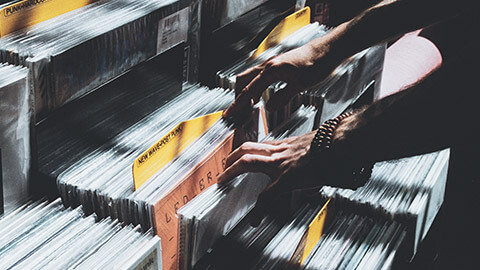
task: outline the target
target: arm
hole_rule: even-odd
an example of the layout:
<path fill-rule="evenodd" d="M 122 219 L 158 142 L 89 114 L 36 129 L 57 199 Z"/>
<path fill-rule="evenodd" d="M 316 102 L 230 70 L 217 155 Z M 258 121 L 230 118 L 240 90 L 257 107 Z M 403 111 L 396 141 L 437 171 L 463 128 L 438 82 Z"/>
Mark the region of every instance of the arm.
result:
<path fill-rule="evenodd" d="M 477 63 L 480 59 L 472 42 L 472 49 L 464 48 L 464 52 L 420 82 L 404 91 L 385 98 L 373 104 L 362 111 L 342 121 L 334 134 L 332 145 L 332 155 L 337 159 L 356 163 L 360 160 L 374 162 L 393 159 L 436 151 L 444 148 L 473 142 L 480 134 L 480 126 L 478 122 L 477 86 L 476 77 Z"/>
<path fill-rule="evenodd" d="M 270 176 L 274 181 L 259 197 L 253 212 L 253 225 L 258 224 L 264 215 L 270 208 L 278 195 L 297 189 L 304 189 L 326 185 L 339 186 L 335 182 L 335 175 L 357 165 L 425 153 L 460 144 L 468 144 L 480 136 L 480 125 L 478 121 L 476 76 L 477 64 L 480 59 L 478 51 L 475 56 L 470 53 L 476 50 L 474 45 L 472 50 L 465 50 L 465 54 L 450 62 L 419 83 L 403 91 L 383 99 L 369 106 L 363 110 L 343 120 L 334 132 L 330 150 L 322 152 L 314 157 L 309 154 L 311 142 L 315 132 L 311 132 L 301 136 L 265 143 L 247 143 L 233 152 L 227 159 L 227 170 L 218 178 L 221 183 L 245 172 L 263 172 Z"/>
<path fill-rule="evenodd" d="M 479 57 L 473 59 L 468 53 L 455 61 L 450 61 L 448 66 L 440 68 L 433 75 L 411 88 L 375 103 L 364 110 L 342 121 L 335 132 L 330 151 L 325 151 L 320 161 L 309 156 L 310 144 L 316 132 L 311 132 L 301 136 L 280 141 L 264 143 L 248 143 L 237 149 L 228 157 L 226 172 L 219 177 L 219 182 L 223 183 L 245 172 L 264 172 L 272 178 L 273 182 L 260 196 L 253 211 L 253 224 L 258 224 L 265 213 L 278 195 L 293 190 L 321 186 L 326 184 L 335 185 L 333 177 L 323 177 L 327 175 L 334 176 L 339 165 L 372 162 L 423 153 L 440 149 L 460 143 L 464 143 L 479 133 L 479 126 L 476 121 L 476 95 L 473 82 Z M 247 85 L 224 115 L 231 116 L 250 106 L 251 99 L 258 99 L 264 89 L 273 82 L 281 79 L 290 85 L 270 100 L 268 105 L 271 109 L 286 101 L 313 81 L 312 78 L 322 79 L 344 58 L 373 44 L 399 34 L 431 23 L 463 11 L 459 10 L 450 10 L 446 1 L 434 1 L 430 0 L 416 1 L 406 0 L 402 1 L 385 1 L 363 13 L 354 19 L 336 28 L 327 35 L 304 46 L 275 58 L 240 75 L 236 84 Z M 431 2 L 436 8 L 441 7 L 440 11 L 433 16 L 428 9 Z M 470 8 L 473 1 L 466 1 L 458 6 Z M 398 14 L 407 12 L 408 21 Z M 472 50 L 465 50 L 477 53 L 474 45 Z"/>
<path fill-rule="evenodd" d="M 266 108 L 270 110 L 275 109 L 284 104 L 298 93 L 324 80 L 338 64 L 348 57 L 368 47 L 407 32 L 456 15 L 473 6 L 474 1 L 465 0 L 452 6 L 450 1 L 442 0 L 386 0 L 366 10 L 353 19 L 338 26 L 324 36 L 315 40 L 303 46 L 276 57 L 242 73 L 237 76 L 237 90 L 241 90 L 236 100 L 227 110 L 223 116 L 230 117 L 250 108 L 252 99 L 257 102 L 263 91 L 271 84 L 278 81 L 283 81 L 289 84 L 286 88 L 272 96 Z"/>

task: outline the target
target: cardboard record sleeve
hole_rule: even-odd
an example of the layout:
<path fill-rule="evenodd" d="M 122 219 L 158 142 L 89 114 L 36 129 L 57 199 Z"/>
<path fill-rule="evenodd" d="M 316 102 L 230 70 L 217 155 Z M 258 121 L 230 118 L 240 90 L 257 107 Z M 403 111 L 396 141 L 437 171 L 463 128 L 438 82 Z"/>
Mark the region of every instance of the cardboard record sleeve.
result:
<path fill-rule="evenodd" d="M 152 207 L 155 233 L 162 239 L 162 262 L 164 269 L 177 269 L 178 263 L 178 233 L 179 219 L 176 213 L 178 209 L 189 201 L 194 197 L 207 188 L 217 182 L 217 177 L 223 172 L 226 158 L 233 148 L 233 132 L 229 136 L 222 141 L 203 161 L 195 166 L 182 180 L 178 182 L 176 186 L 169 191 L 168 194 L 155 204 Z"/>
<path fill-rule="evenodd" d="M 166 195 L 152 205 L 152 216 L 154 231 L 161 238 L 162 252 L 162 264 L 164 269 L 178 269 L 179 258 L 178 254 L 179 248 L 179 235 L 180 218 L 177 214 L 178 210 L 196 196 L 209 187 L 217 182 L 217 178 L 224 171 L 227 157 L 238 143 L 246 140 L 246 138 L 257 140 L 268 133 L 264 109 L 261 105 L 256 111 L 251 121 L 243 125 L 241 132 L 236 131 L 229 134 L 200 162 L 197 164 L 179 181 L 169 191 L 165 192 Z M 253 130 L 253 133 L 247 132 L 244 135 L 243 129 Z M 255 136 L 257 138 L 249 138 Z"/>

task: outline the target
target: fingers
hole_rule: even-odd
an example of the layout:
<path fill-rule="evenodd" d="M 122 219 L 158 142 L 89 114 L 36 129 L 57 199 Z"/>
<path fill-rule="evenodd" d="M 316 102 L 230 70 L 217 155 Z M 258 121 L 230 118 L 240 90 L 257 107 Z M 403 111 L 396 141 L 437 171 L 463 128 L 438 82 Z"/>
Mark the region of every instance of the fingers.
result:
<path fill-rule="evenodd" d="M 243 89 L 264 69 L 264 65 L 262 64 L 254 67 L 250 68 L 243 72 L 237 75 L 235 86 L 235 95 L 238 96 Z"/>
<path fill-rule="evenodd" d="M 284 106 L 296 95 L 301 91 L 302 91 L 298 85 L 294 84 L 288 84 L 285 88 L 274 93 L 270 98 L 266 105 L 267 110 L 272 111 L 273 111 L 277 110 L 283 106 Z"/>
<path fill-rule="evenodd" d="M 270 141 L 266 141 L 262 142 L 263 144 L 276 145 L 278 145 L 276 146 L 284 144 L 284 140 L 274 140 Z"/>
<path fill-rule="evenodd" d="M 218 181 L 221 184 L 233 179 L 241 174 L 249 172 L 262 172 L 274 178 L 280 173 L 275 169 L 282 160 L 282 156 L 278 154 L 287 149 L 286 145 L 280 145 L 251 142 L 246 142 L 236 149 L 228 156 L 225 164 L 226 168 L 223 174 L 219 176 Z"/>
<path fill-rule="evenodd" d="M 268 175 L 272 175 L 274 168 L 273 164 L 274 158 L 270 156 L 254 155 L 250 154 L 246 154 L 236 161 L 221 174 L 218 178 L 218 183 L 223 184 L 236 177 L 244 173 L 251 172 L 259 172 L 264 173 Z"/>
<path fill-rule="evenodd" d="M 255 115 L 254 111 L 254 103 L 252 99 L 249 104 L 236 113 L 230 117 L 226 117 L 226 110 L 222 115 L 227 122 L 234 123 L 239 126 L 242 126 L 250 120 L 251 120 L 254 115 Z"/>
<path fill-rule="evenodd" d="M 232 152 L 228 157 L 226 163 L 226 167 L 228 168 L 229 167 L 243 156 L 247 154 L 255 155 L 270 156 L 274 153 L 282 150 L 282 148 L 269 144 L 258 143 L 254 142 L 246 142 Z"/>
<path fill-rule="evenodd" d="M 241 91 L 234 102 L 224 113 L 224 117 L 229 118 L 251 106 L 252 99 L 256 101 L 261 97 L 262 93 L 266 90 L 268 86 L 278 81 L 279 72 L 272 68 L 267 66 L 255 76 L 253 80 Z"/>

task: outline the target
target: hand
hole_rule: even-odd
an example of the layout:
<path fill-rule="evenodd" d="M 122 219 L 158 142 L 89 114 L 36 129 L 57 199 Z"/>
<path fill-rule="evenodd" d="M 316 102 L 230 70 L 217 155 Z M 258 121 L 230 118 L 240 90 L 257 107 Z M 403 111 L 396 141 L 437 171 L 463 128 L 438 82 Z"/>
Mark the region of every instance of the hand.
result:
<path fill-rule="evenodd" d="M 297 94 L 307 89 L 324 80 L 341 61 L 329 54 L 331 41 L 326 37 L 322 37 L 305 45 L 275 57 L 242 73 L 237 76 L 236 89 L 237 97 L 235 101 L 224 113 L 224 117 L 229 118 L 250 109 L 252 104 L 258 102 L 263 92 L 272 84 L 279 81 L 287 82 L 287 86 L 282 90 L 275 93 L 270 99 L 267 104 L 267 110 L 276 110 L 286 103 Z"/>
<path fill-rule="evenodd" d="M 282 194 L 298 189 L 304 189 L 321 186 L 319 174 L 324 166 L 317 160 L 314 161 L 309 153 L 311 142 L 315 136 L 316 130 L 301 136 L 288 138 L 283 140 L 260 143 L 250 142 L 245 143 L 230 154 L 226 162 L 226 170 L 218 179 L 219 184 L 224 183 L 246 172 L 261 172 L 266 174 L 276 181 L 267 187 L 260 195 L 252 212 L 253 218 L 251 222 L 254 226 L 258 225 L 267 211 L 269 210 L 277 197 Z"/>

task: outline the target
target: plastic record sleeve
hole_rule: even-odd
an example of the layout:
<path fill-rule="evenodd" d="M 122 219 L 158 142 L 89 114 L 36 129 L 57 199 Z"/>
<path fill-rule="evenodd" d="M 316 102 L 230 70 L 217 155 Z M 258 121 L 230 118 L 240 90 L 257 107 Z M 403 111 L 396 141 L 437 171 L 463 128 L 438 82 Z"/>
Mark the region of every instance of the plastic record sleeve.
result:
<path fill-rule="evenodd" d="M 47 115 L 49 111 L 58 108 L 62 105 L 93 90 L 127 71 L 134 66 L 181 43 L 189 44 L 191 59 L 183 59 L 183 53 L 178 61 L 187 60 L 188 63 L 196 63 L 198 44 L 195 28 L 197 15 L 190 21 L 190 15 L 199 12 L 195 1 L 165 1 L 143 0 L 139 1 L 119 0 L 112 1 L 100 0 L 86 6 L 0 38 L 0 61 L 29 67 L 32 71 L 36 103 L 36 113 L 39 120 Z M 192 22 L 183 28 L 178 22 L 173 26 L 178 28 L 177 35 L 167 35 L 165 22 L 171 16 Z M 187 66 L 185 73 L 198 73 Z M 168 44 L 161 45 L 166 39 Z"/>
<path fill-rule="evenodd" d="M 253 206 L 259 194 L 271 181 L 266 175 L 255 173 L 250 173 L 238 177 L 228 185 L 220 187 L 216 184 L 213 185 L 200 194 L 178 211 L 181 220 L 180 231 L 180 269 L 187 269 L 193 266 L 213 245 L 216 240 L 225 235 L 244 217 Z M 287 137 L 300 135 L 308 132 L 312 130 L 316 110 L 312 107 L 301 107 L 290 119 L 277 129 L 271 132 L 264 140 L 282 139 Z"/>
<path fill-rule="evenodd" d="M 131 173 L 131 167 L 136 157 L 153 144 L 179 122 L 224 109 L 233 101 L 233 93 L 220 90 L 212 90 L 202 87 L 195 86 L 188 89 L 181 94 L 140 121 L 127 129 L 111 140 L 112 143 L 101 146 L 86 157 L 71 165 L 59 175 L 57 182 L 65 203 L 73 205 L 80 203 L 86 208 L 96 212 L 102 217 L 111 216 L 126 222 L 143 225 L 147 228 L 152 226 L 151 214 L 146 210 L 149 206 L 146 199 L 135 199 L 142 193 L 154 193 L 156 189 L 150 189 L 150 186 L 161 185 L 167 180 L 174 181 L 179 178 L 166 177 L 156 181 L 154 177 L 137 191 L 133 191 L 133 179 Z M 161 171 L 182 172 L 192 167 L 182 163 L 183 159 L 179 157 Z M 119 154 L 121 149 L 130 149 L 127 153 Z M 193 154 L 197 155 L 203 152 L 194 150 Z M 168 170 L 170 166 L 176 167 Z M 223 134 L 213 132 L 211 134 Z"/>
<path fill-rule="evenodd" d="M 80 208 L 74 209 L 65 209 L 61 203 L 60 198 L 52 202 L 40 201 L 25 204 L 0 219 L 0 229 L 2 233 L 0 239 L 0 268 L 5 269 L 119 269 L 135 269 L 145 267 L 149 269 L 161 269 L 161 259 L 160 238 L 153 236 L 152 231 L 142 232 L 139 227 L 121 225 L 118 221 L 107 219 L 98 221 L 95 215 L 85 216 Z"/>
<path fill-rule="evenodd" d="M 30 107 L 31 101 L 29 95 L 28 69 L 4 64 L 0 64 L 0 112 L 0 155 L 0 181 L 0 215 L 5 209 L 5 212 L 10 212 L 18 205 L 27 201 L 28 197 L 28 180 L 30 173 L 30 156 L 31 151 L 30 146 L 30 128 L 32 117 Z"/>
<path fill-rule="evenodd" d="M 377 87 L 376 82 L 380 80 L 382 70 L 385 51 L 385 45 L 378 45 L 367 49 L 351 57 L 334 70 L 330 76 L 320 84 L 314 86 L 290 100 L 288 104 L 274 112 L 267 112 L 267 116 L 269 124 L 269 128 L 273 129 L 285 120 L 298 109 L 300 105 L 314 105 L 320 110 L 317 117 L 316 126 L 320 125 L 321 123 L 340 114 L 346 109 L 366 91 L 370 87 Z M 283 40 L 278 44 L 266 50 L 255 59 L 250 58 L 254 51 L 232 64 L 217 72 L 217 86 L 227 89 L 235 89 L 236 85 L 236 76 L 246 70 L 271 58 L 272 57 L 301 46 L 316 38 L 325 35 L 328 31 L 324 25 L 320 25 L 316 22 L 305 26 Z M 281 91 L 287 85 L 283 82 L 279 82 L 269 86 L 262 96 L 266 103 L 276 91 Z"/>

